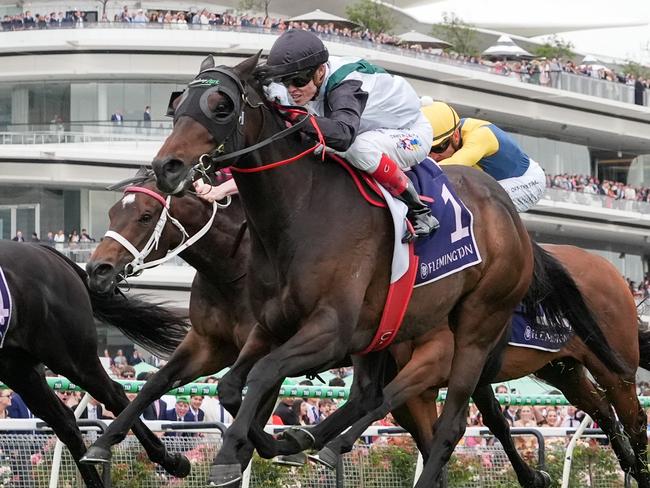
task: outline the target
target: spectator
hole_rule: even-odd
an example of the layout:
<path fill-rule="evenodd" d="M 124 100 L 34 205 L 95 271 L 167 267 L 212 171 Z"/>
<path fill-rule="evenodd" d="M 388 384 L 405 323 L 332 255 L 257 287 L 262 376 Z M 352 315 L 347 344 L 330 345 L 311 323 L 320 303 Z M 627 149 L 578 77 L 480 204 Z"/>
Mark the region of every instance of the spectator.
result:
<path fill-rule="evenodd" d="M 328 384 L 328 386 L 333 387 L 344 387 L 346 386 L 345 381 L 341 378 L 337 376 L 336 376 L 332 378 L 331 378 Z"/>
<path fill-rule="evenodd" d="M 85 228 L 82 228 L 80 237 L 79 241 L 82 242 L 86 243 L 89 242 L 95 242 L 95 239 L 90 236 Z"/>
<path fill-rule="evenodd" d="M 190 401 L 188 413 L 186 414 L 186 418 L 189 417 L 191 418 L 187 421 L 203 422 L 205 417 L 205 413 L 201 408 L 204 398 L 202 395 L 193 395 L 190 397 Z"/>
<path fill-rule="evenodd" d="M 139 353 L 140 352 L 136 349 L 135 348 L 127 360 L 128 365 L 133 366 L 134 366 L 142 362 L 142 358 L 140 357 Z"/>
<path fill-rule="evenodd" d="M 128 361 L 124 354 L 122 349 L 118 349 L 116 353 L 116 355 L 113 359 L 113 364 L 119 367 L 123 367 L 127 365 Z"/>
<path fill-rule="evenodd" d="M 299 419 L 293 408 L 294 398 L 290 397 L 286 397 L 281 399 L 276 408 L 273 415 L 277 415 L 282 422 L 283 425 L 300 425 Z"/>
<path fill-rule="evenodd" d="M 136 372 L 133 367 L 127 364 L 122 368 L 121 369 L 120 373 L 120 377 L 121 379 L 130 380 L 134 380 L 136 376 Z"/>
<path fill-rule="evenodd" d="M 123 116 L 120 110 L 114 112 L 111 116 L 111 121 L 115 124 L 113 125 L 121 126 L 123 123 Z"/>
<path fill-rule="evenodd" d="M 125 5 L 122 11 L 119 15 L 119 21 L 124 22 L 131 22 L 132 20 L 131 16 L 128 10 L 128 7 L 129 6 Z"/>
<path fill-rule="evenodd" d="M 165 420 L 176 421 L 184 421 L 189 409 L 189 405 L 190 401 L 188 396 L 184 396 L 177 397 L 174 409 L 168 409 L 165 416 Z"/>
<path fill-rule="evenodd" d="M 12 240 L 16 242 L 25 242 L 22 231 L 20 230 L 18 230 Z"/>
<path fill-rule="evenodd" d="M 40 242 L 40 240 L 37 233 L 35 232 L 33 232 L 31 236 L 30 242 Z"/>
<path fill-rule="evenodd" d="M 55 239 L 54 234 L 52 231 L 48 231 L 47 235 L 47 239 L 46 241 L 48 245 L 53 247 L 55 243 Z"/>
<path fill-rule="evenodd" d="M 567 414 L 562 423 L 563 428 L 564 427 L 577 428 L 581 422 L 584 417 L 584 413 L 578 411 L 576 407 L 570 404 L 567 408 Z"/>
<path fill-rule="evenodd" d="M 228 413 L 220 402 L 217 397 L 205 397 L 203 401 L 202 408 L 205 413 L 205 422 L 220 422 L 224 424 L 228 424 L 232 423 L 232 416 Z M 211 384 L 218 384 L 218 378 L 211 376 L 206 378 L 205 382 Z"/>
<path fill-rule="evenodd" d="M 300 398 L 294 400 L 292 407 L 293 412 L 298 419 L 298 425 L 310 425 L 310 421 L 308 413 L 308 403 Z"/>
<path fill-rule="evenodd" d="M 143 24 L 149 22 L 149 20 L 142 9 L 139 9 L 134 17 L 133 16 L 132 22 L 134 23 Z"/>
<path fill-rule="evenodd" d="M 320 421 L 320 417 L 318 407 L 318 398 L 302 398 L 306 404 L 307 415 L 309 420 L 308 425 L 317 425 Z M 313 386 L 313 382 L 309 380 L 303 380 L 298 384 L 305 386 Z"/>
<path fill-rule="evenodd" d="M 150 129 L 151 127 L 151 120 L 152 122 L 151 115 L 151 108 L 150 106 L 146 106 L 143 115 L 143 124 L 146 129 Z"/>
<path fill-rule="evenodd" d="M 644 105 L 645 102 L 644 98 L 646 87 L 642 79 L 638 77 L 634 83 L 634 100 L 636 105 Z"/>
<path fill-rule="evenodd" d="M 2 390 L 2 395 L 7 391 L 10 395 L 10 404 L 7 408 L 7 417 L 14 419 L 21 419 L 32 418 L 33 416 L 30 410 L 24 402 L 20 396 L 20 395 L 10 390 Z"/>
<path fill-rule="evenodd" d="M 330 399 L 322 399 L 318 401 L 319 415 L 321 421 L 323 420 L 333 413 L 336 408 L 332 400 Z"/>
<path fill-rule="evenodd" d="M 114 417 L 105 415 L 103 405 L 94 398 L 90 398 L 87 406 L 81 414 L 80 418 L 93 420 L 110 419 Z"/>

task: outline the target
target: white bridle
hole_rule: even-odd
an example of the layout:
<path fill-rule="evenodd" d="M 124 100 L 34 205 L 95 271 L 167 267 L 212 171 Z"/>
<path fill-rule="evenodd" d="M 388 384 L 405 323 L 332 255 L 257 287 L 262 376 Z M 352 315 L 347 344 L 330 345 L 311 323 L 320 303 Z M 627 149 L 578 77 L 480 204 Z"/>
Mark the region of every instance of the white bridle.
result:
<path fill-rule="evenodd" d="M 154 191 L 147 188 L 136 186 L 126 187 L 124 193 L 143 193 L 150 196 L 159 202 L 163 206 L 160 216 L 148 241 L 140 251 L 127 239 L 117 232 L 109 229 L 103 237 L 108 237 L 118 242 L 133 255 L 134 259 L 124 267 L 124 277 L 139 275 L 143 270 L 160 265 L 172 259 L 195 243 L 207 233 L 212 225 L 218 209 L 228 207 L 232 201 L 230 195 L 226 199 L 226 203 L 222 204 L 215 201 L 212 205 L 212 215 L 207 222 L 194 236 L 190 237 L 180 222 L 169 214 L 172 196 L 164 198 Z M 165 226 L 168 220 L 179 230 L 182 236 L 182 241 L 176 248 L 170 251 L 163 257 L 146 263 L 145 260 L 154 249 L 158 249 L 159 241 Z"/>

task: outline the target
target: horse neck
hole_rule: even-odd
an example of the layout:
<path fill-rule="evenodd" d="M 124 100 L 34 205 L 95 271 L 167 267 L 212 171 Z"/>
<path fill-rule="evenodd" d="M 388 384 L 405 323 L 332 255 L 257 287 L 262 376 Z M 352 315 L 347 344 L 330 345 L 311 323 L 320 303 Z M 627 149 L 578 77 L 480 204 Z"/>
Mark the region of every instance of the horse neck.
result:
<path fill-rule="evenodd" d="M 276 248 L 278 244 L 277 240 L 284 235 L 290 235 L 300 220 L 302 213 L 310 211 L 310 199 L 313 182 L 318 164 L 318 160 L 311 153 L 301 159 L 280 167 L 255 173 L 242 173 L 232 171 L 245 207 L 251 232 L 255 232 L 270 248 Z M 297 136 L 291 136 L 264 147 L 257 152 L 246 156 L 246 167 L 260 166 L 292 158 L 314 144 L 305 145 Z M 264 129 L 255 141 L 246 141 L 248 145 L 252 145 L 284 128 L 275 123 Z"/>
<path fill-rule="evenodd" d="M 179 254 L 184 260 L 207 278 L 214 286 L 227 285 L 245 274 L 248 254 L 248 247 L 243 241 L 235 257 L 231 257 L 239 230 L 245 218 L 239 198 L 233 197 L 231 205 L 226 209 L 219 209 L 216 214 L 212 225 L 206 234 L 194 244 Z M 203 205 L 197 206 L 191 206 L 192 218 L 186 222 L 182 222 L 190 237 L 194 235 L 201 230 L 212 214 L 212 205 Z M 195 210 L 201 208 L 200 213 Z"/>

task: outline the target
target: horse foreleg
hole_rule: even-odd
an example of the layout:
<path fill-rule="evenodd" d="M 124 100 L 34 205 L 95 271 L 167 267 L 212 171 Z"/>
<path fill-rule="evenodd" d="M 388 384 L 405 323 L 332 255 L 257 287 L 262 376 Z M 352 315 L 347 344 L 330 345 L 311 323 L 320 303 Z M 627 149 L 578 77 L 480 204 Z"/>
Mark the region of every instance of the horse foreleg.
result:
<path fill-rule="evenodd" d="M 209 478 L 213 485 L 220 486 L 231 485 L 241 478 L 241 466 L 238 462 L 236 453 L 247 440 L 249 431 L 254 420 L 260 404 L 270 389 L 284 378 L 300 374 L 305 371 L 328 369 L 338 364 L 344 359 L 347 349 L 339 327 L 340 323 L 337 312 L 330 307 L 322 307 L 313 313 L 303 327 L 284 344 L 259 360 L 250 371 L 246 385 L 248 389 L 233 423 L 224 437 L 222 448 L 215 459 Z"/>
<path fill-rule="evenodd" d="M 382 403 L 359 420 L 353 424 L 351 428 L 332 442 L 319 452 L 319 457 L 328 464 L 335 465 L 340 454 L 349 452 L 356 441 L 372 423 L 385 417 L 390 411 L 403 405 L 409 398 L 421 394 L 427 389 L 442 384 L 448 377 L 453 351 L 451 345 L 453 341 L 452 332 L 447 328 L 435 331 L 414 349 L 410 360 L 398 373 L 395 378 L 382 389 Z M 371 367 L 376 367 L 371 363 L 365 363 Z"/>
<path fill-rule="evenodd" d="M 59 440 L 65 444 L 77 465 L 86 486 L 93 488 L 102 488 L 104 485 L 95 467 L 78 463 L 86 450 L 82 435 L 77 426 L 73 412 L 65 406 L 48 385 L 41 373 L 32 365 L 32 358 L 23 357 L 23 353 L 14 353 L 7 350 L 3 350 L 0 366 L 0 375 L 6 384 L 19 394 L 35 416 L 43 420 L 52 428 Z M 20 475 L 31 476 L 28 463 L 25 468 L 26 472 Z M 30 480 L 22 480 L 28 484 Z"/>
<path fill-rule="evenodd" d="M 381 389 L 383 382 L 383 374 L 385 369 L 383 361 L 393 361 L 388 354 L 382 352 L 361 356 L 353 356 L 354 375 L 349 397 L 345 404 L 313 428 L 295 428 L 284 432 L 282 437 L 285 439 L 281 445 L 284 454 L 291 454 L 312 448 L 320 449 L 369 411 L 377 407 L 382 401 Z"/>
<path fill-rule="evenodd" d="M 415 488 L 427 488 L 438 481 L 445 465 L 449 460 L 454 449 L 466 430 L 466 417 L 470 397 L 476 388 L 487 361 L 488 356 L 499 340 L 510 318 L 510 307 L 502 308 L 487 316 L 479 312 L 485 308 L 471 301 L 464 303 L 457 321 L 458 325 L 454 333 L 455 344 L 449 377 L 448 390 L 442 414 L 434 427 L 434 436 L 430 451 L 432 453 L 427 462 Z"/>
<path fill-rule="evenodd" d="M 510 461 L 517 476 L 519 482 L 522 487 L 531 488 L 544 488 L 550 486 L 551 482 L 550 476 L 546 472 L 540 471 L 536 471 L 526 464 L 519 454 L 514 444 L 510 431 L 510 426 L 503 414 L 499 404 L 494 395 L 490 384 L 477 387 L 472 396 L 477 407 L 483 416 L 484 423 L 497 438 L 500 442 Z"/>
<path fill-rule="evenodd" d="M 172 388 L 183 385 L 202 375 L 210 374 L 225 368 L 236 354 L 234 347 L 215 343 L 208 338 L 199 336 L 192 329 L 172 356 L 169 362 L 150 379 L 132 402 L 124 404 L 122 400 L 116 400 L 124 395 L 123 391 L 117 393 L 113 386 L 102 385 L 98 387 L 87 385 L 92 389 L 91 394 L 113 412 L 119 414 L 106 431 L 88 450 L 82 461 L 89 463 L 109 463 L 111 457 L 110 448 L 124 439 L 132 426 L 138 423 L 140 414 L 152 403 Z M 176 476 L 186 474 L 189 466 L 178 454 L 170 455 L 157 436 L 152 437 L 138 424 L 134 431 L 143 444 L 150 459 L 159 464 L 171 474 Z M 78 384 L 86 385 L 91 380 L 85 378 L 76 380 Z"/>

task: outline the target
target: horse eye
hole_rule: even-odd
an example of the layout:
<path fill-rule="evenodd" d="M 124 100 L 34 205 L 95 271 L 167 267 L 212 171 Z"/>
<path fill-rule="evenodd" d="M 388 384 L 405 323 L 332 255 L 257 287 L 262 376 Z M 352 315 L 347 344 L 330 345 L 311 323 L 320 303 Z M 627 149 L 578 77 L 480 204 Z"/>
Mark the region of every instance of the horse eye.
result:
<path fill-rule="evenodd" d="M 221 102 L 216 107 L 214 112 L 215 116 L 220 117 L 225 117 L 231 114 L 233 109 L 233 108 L 231 104 L 227 102 Z"/>
<path fill-rule="evenodd" d="M 146 213 L 141 216 L 140 217 L 138 220 L 140 223 L 147 224 L 151 222 L 152 221 L 152 217 L 151 214 L 147 213 Z"/>

